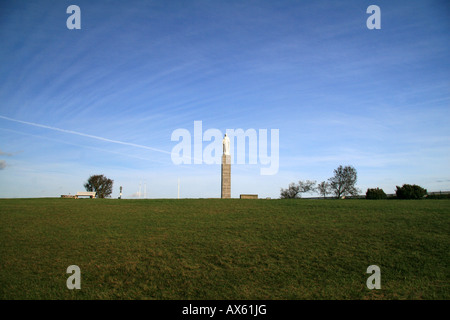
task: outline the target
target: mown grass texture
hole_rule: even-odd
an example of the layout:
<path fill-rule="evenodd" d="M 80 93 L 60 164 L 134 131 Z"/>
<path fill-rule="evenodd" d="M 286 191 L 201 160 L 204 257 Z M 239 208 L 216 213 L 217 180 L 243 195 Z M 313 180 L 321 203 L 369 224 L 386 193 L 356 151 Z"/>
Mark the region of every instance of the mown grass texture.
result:
<path fill-rule="evenodd" d="M 0 199 L 0 299 L 257 299 L 449 299 L 450 200 L 313 200 L 301 199 L 271 200 L 203 199 L 120 200 L 116 199 L 48 199 Z M 81 290 L 68 290 L 66 268 L 71 265 L 78 265 L 81 271 Z M 366 268 L 371 265 L 378 265 L 381 271 L 381 290 L 368 290 Z"/>

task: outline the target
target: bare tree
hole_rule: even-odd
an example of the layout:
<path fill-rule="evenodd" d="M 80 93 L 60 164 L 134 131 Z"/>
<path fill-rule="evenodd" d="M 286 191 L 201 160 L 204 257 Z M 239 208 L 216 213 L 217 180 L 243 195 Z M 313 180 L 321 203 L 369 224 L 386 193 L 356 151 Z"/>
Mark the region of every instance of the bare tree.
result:
<path fill-rule="evenodd" d="M 315 187 L 316 181 L 307 180 L 305 181 L 299 181 L 299 184 L 291 183 L 287 189 L 281 189 L 281 193 L 280 197 L 283 199 L 292 198 L 301 198 L 301 194 L 304 193 L 313 192 L 315 191 Z"/>
<path fill-rule="evenodd" d="M 324 181 L 323 181 L 317 185 L 317 190 L 321 196 L 322 194 L 324 198 L 325 198 L 327 194 L 329 194 L 331 192 L 330 188 L 330 184 L 328 182 Z"/>
<path fill-rule="evenodd" d="M 311 193 L 315 191 L 316 189 L 315 187 L 316 181 L 307 180 L 305 181 L 299 181 L 298 185 L 299 187 L 299 192 L 302 193 Z"/>
<path fill-rule="evenodd" d="M 281 192 L 280 197 L 282 199 L 286 199 L 299 198 L 299 193 L 300 191 L 299 186 L 294 183 L 291 183 L 287 189 L 285 189 L 281 188 Z"/>
<path fill-rule="evenodd" d="M 355 186 L 357 179 L 357 173 L 355 168 L 351 166 L 344 166 L 340 165 L 337 169 L 334 170 L 334 175 L 332 178 L 328 179 L 330 184 L 331 191 L 339 198 L 343 196 L 350 195 L 357 195 L 359 191 Z"/>

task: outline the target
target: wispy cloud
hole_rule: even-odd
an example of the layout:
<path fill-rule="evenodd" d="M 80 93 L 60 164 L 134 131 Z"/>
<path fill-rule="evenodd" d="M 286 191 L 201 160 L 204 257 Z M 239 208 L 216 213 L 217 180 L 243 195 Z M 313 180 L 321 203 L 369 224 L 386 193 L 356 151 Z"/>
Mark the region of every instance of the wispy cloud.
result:
<path fill-rule="evenodd" d="M 442 6 L 416 1 L 385 2 L 382 6 L 383 17 L 382 30 L 366 29 L 366 7 L 353 1 L 337 2 L 319 1 L 287 1 L 282 5 L 272 2 L 220 2 L 198 1 L 165 3 L 156 6 L 150 2 L 117 3 L 113 6 L 102 3 L 80 4 L 83 14 L 82 31 L 65 29 L 64 7 L 41 3 L 22 6 L 11 0 L 0 28 L 2 72 L 0 80 L 0 133 L 0 194 L 9 196 L 28 195 L 57 194 L 59 186 L 68 186 L 69 191 L 82 186 L 79 178 L 98 170 L 113 177 L 124 186 L 125 195 L 137 191 L 137 181 L 152 173 L 153 196 L 177 196 L 177 177 L 182 177 L 183 196 L 213 195 L 219 192 L 220 166 L 174 165 L 169 155 L 176 142 L 170 140 L 171 132 L 180 127 L 191 131 L 194 120 L 202 120 L 205 128 L 244 128 L 276 128 L 280 130 L 280 170 L 278 176 L 255 179 L 260 167 L 233 166 L 233 192 L 262 192 L 274 196 L 294 178 L 326 179 L 339 164 L 353 164 L 369 187 L 392 178 L 388 184 L 423 181 L 444 188 L 449 182 L 434 182 L 447 179 L 442 173 L 448 171 L 450 132 L 447 123 L 449 108 L 448 74 L 450 69 L 447 40 L 449 23 Z M 15 157 L 18 150 L 25 150 L 23 157 Z"/>
<path fill-rule="evenodd" d="M 3 130 L 17 134 L 19 134 L 38 138 L 56 142 L 68 145 L 84 148 L 98 151 L 103 152 L 119 155 L 121 156 L 133 158 L 146 161 L 158 162 L 159 163 L 166 164 L 166 162 L 156 160 L 156 159 L 151 158 L 147 157 L 143 157 L 136 155 L 128 153 L 119 152 L 111 150 L 84 145 L 80 144 L 73 143 L 58 139 L 55 139 L 44 136 L 27 133 L 15 130 L 8 129 L 4 128 L 0 128 L 2 130 Z M 9 153 L 7 155 L 13 155 L 15 154 Z"/>
<path fill-rule="evenodd" d="M 0 118 L 6 120 L 33 126 L 60 132 L 65 133 L 81 136 L 102 141 L 129 146 L 144 149 L 158 152 L 160 153 L 171 154 L 171 152 L 159 149 L 138 144 L 120 141 L 106 138 L 88 134 L 83 133 L 75 131 L 63 129 L 45 125 L 24 121 L 11 118 L 0 115 Z"/>
<path fill-rule="evenodd" d="M 0 151 L 0 156 L 13 156 L 13 154 L 11 153 L 5 152 L 1 150 Z"/>
<path fill-rule="evenodd" d="M 6 161 L 4 160 L 0 160 L 0 170 L 1 170 L 5 169 L 8 165 Z M 3 156 L 10 157 L 14 155 L 13 153 L 5 152 L 1 150 L 0 151 L 0 156 Z"/>

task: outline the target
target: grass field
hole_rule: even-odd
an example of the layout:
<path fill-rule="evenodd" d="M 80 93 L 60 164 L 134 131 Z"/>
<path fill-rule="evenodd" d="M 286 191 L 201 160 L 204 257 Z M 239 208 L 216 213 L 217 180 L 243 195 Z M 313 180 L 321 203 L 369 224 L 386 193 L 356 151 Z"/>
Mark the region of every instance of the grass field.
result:
<path fill-rule="evenodd" d="M 450 200 L 388 200 L 384 201 L 356 200 L 291 200 L 189 199 L 178 200 L 56 199 L 0 199 L 0 299 L 290 299 L 450 299 L 449 265 L 450 261 Z M 67 275 L 66 270 L 69 265 L 78 265 L 81 270 L 81 290 L 69 290 L 66 286 Z M 368 265 L 378 265 L 381 270 L 381 290 L 369 290 L 366 286 Z"/>

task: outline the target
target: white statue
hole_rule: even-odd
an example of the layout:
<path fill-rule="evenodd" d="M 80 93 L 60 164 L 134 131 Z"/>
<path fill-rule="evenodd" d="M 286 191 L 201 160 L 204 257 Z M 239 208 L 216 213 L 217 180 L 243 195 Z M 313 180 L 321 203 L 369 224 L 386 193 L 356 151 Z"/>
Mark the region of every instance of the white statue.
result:
<path fill-rule="evenodd" d="M 223 144 L 223 154 L 226 155 L 230 155 L 230 140 L 226 133 L 225 135 L 222 142 Z"/>

